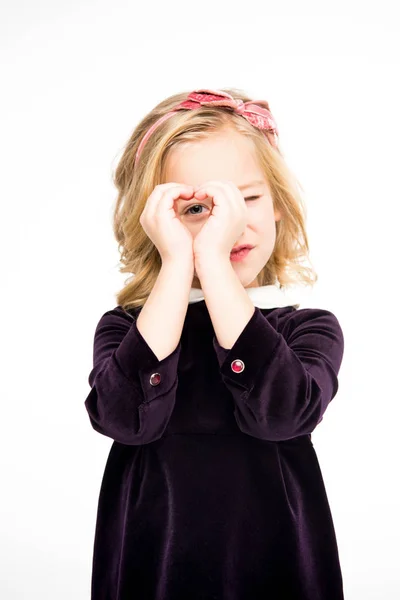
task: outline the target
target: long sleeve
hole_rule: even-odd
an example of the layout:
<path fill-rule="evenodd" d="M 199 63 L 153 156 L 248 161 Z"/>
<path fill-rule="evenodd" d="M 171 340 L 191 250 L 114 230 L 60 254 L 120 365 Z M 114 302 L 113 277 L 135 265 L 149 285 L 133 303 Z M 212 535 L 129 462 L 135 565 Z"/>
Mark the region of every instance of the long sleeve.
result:
<path fill-rule="evenodd" d="M 98 432 L 111 438 L 120 443 L 130 445 L 139 445 L 148 443 L 161 437 L 168 423 L 174 407 L 176 390 L 178 381 L 177 374 L 178 362 L 181 350 L 181 342 L 170 355 L 159 361 L 138 330 L 135 317 L 117 307 L 102 316 L 95 330 L 93 348 L 93 367 L 88 377 L 88 381 L 91 389 L 85 401 L 85 405 L 93 428 Z M 150 377 L 157 373 L 160 377 Z"/>
<path fill-rule="evenodd" d="M 221 378 L 235 400 L 234 413 L 237 424 L 243 432 L 255 437 L 270 441 L 281 441 L 311 433 L 322 419 L 327 406 L 336 394 L 339 386 L 338 375 L 344 352 L 344 339 L 342 330 L 336 316 L 329 311 L 321 309 L 300 309 L 286 315 L 282 333 L 276 330 L 257 306 L 254 314 L 231 349 L 222 348 L 214 335 L 213 344 L 220 368 Z M 233 367 L 236 360 L 242 361 L 244 369 L 236 372 Z"/>

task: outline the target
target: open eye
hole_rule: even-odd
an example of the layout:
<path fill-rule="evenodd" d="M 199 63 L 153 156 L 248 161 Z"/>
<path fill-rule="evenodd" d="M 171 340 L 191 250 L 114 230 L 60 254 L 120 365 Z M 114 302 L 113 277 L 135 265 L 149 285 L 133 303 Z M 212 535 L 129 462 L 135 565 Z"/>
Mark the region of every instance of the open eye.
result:
<path fill-rule="evenodd" d="M 204 214 L 199 212 L 192 213 L 190 212 L 193 208 L 198 207 L 205 208 L 200 204 L 194 204 L 183 212 L 183 215 L 187 215 L 188 214 L 191 216 L 196 216 Z"/>

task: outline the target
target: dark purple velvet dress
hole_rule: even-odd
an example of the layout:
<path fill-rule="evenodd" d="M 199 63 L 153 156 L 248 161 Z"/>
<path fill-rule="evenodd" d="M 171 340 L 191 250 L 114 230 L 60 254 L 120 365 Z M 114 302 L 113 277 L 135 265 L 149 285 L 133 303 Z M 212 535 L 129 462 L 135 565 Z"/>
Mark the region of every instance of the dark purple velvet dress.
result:
<path fill-rule="evenodd" d="M 189 304 L 181 339 L 176 349 L 160 362 L 135 327 L 139 309 L 127 311 L 118 306 L 102 315 L 94 335 L 94 364 L 89 376 L 90 391 L 84 403 L 93 429 L 113 440 L 101 485 L 94 541 L 91 600 L 343 600 L 343 585 L 336 537 L 326 491 L 311 436 L 338 389 L 338 375 L 344 351 L 344 337 L 336 316 L 328 310 L 287 306 L 266 309 L 255 306 L 254 314 L 230 351 L 221 347 L 217 341 L 205 301 Z"/>

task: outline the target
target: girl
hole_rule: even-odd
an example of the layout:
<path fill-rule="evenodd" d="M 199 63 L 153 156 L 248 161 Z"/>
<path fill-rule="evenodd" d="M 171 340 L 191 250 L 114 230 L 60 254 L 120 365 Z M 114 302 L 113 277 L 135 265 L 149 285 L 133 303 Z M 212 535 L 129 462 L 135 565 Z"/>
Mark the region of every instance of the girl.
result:
<path fill-rule="evenodd" d="M 101 485 L 93 552 L 92 600 L 343 600 L 342 576 L 334 527 L 323 480 L 311 436 L 337 391 L 344 346 L 342 329 L 334 314 L 324 309 L 300 308 L 285 293 L 284 286 L 296 280 L 314 284 L 313 271 L 297 264 L 308 248 L 300 195 L 279 148 L 277 127 L 266 101 L 252 101 L 236 89 L 223 89 L 177 94 L 161 102 L 139 123 L 128 142 L 114 177 L 119 194 L 115 210 L 114 229 L 121 253 L 122 271 L 134 274 L 117 296 L 118 305 L 101 316 L 94 334 L 93 368 L 88 377 L 91 390 L 84 402 L 93 428 L 113 440 Z"/>

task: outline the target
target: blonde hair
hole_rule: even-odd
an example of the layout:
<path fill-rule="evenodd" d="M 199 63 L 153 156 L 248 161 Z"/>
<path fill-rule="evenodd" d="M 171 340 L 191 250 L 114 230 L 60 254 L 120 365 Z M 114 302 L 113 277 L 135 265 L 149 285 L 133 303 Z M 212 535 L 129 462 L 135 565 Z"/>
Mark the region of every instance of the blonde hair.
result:
<path fill-rule="evenodd" d="M 305 228 L 306 209 L 300 192 L 301 186 L 288 167 L 280 150 L 272 147 L 264 133 L 249 123 L 245 118 L 229 109 L 218 107 L 201 107 L 195 110 L 180 110 L 156 128 L 145 144 L 136 164 L 135 157 L 141 139 L 154 122 L 186 98 L 189 92 L 183 92 L 169 97 L 158 104 L 138 123 L 126 145 L 112 179 L 118 191 L 113 217 L 113 229 L 118 245 L 121 266 L 119 272 L 132 274 L 125 281 L 125 285 L 116 295 L 116 302 L 125 309 L 142 307 L 153 289 L 162 264 L 158 250 L 142 228 L 139 220 L 148 198 L 157 184 L 164 183 L 165 164 L 169 152 L 180 144 L 201 140 L 228 127 L 244 135 L 253 141 L 261 169 L 270 187 L 274 208 L 280 210 L 283 219 L 276 222 L 276 242 L 270 258 L 258 275 L 257 281 L 260 286 L 279 283 L 280 289 L 296 283 L 314 285 L 318 277 L 313 269 L 300 264 L 301 259 L 309 259 L 308 239 Z M 225 88 L 221 90 L 246 102 L 252 100 L 237 88 Z M 270 108 L 266 101 L 263 106 Z"/>

